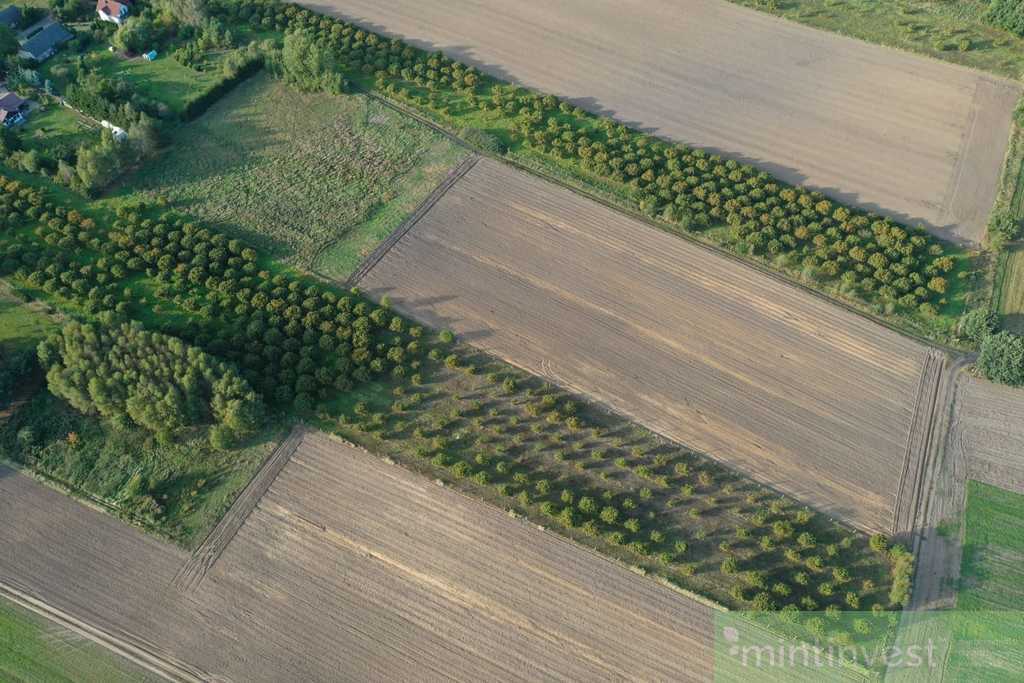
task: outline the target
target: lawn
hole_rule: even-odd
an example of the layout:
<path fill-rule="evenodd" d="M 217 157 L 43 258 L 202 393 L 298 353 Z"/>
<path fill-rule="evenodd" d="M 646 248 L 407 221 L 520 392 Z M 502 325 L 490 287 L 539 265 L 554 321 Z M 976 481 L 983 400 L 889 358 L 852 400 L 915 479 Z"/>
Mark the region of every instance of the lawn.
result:
<path fill-rule="evenodd" d="M 140 57 L 128 59 L 108 51 L 104 43 L 80 55 L 66 49 L 46 62 L 41 69 L 41 75 L 51 80 L 57 91 L 62 93 L 66 89 L 68 66 L 83 55 L 87 65 L 95 67 L 104 77 L 125 79 L 141 96 L 165 103 L 170 111 L 180 114 L 189 99 L 208 89 L 222 79 L 216 56 L 209 59 L 210 66 L 202 71 L 197 71 L 180 64 L 168 54 L 161 53 L 155 61 L 148 61 Z"/>
<path fill-rule="evenodd" d="M 197 216 L 234 235 L 242 236 L 293 265 L 319 271 L 330 277 L 343 278 L 423 200 L 465 153 L 436 132 L 361 95 L 334 96 L 301 94 L 263 74 L 238 87 L 192 124 L 177 129 L 165 154 L 136 173 L 116 194 L 123 197 L 135 193 L 168 199 L 169 204 Z"/>
<path fill-rule="evenodd" d="M 7 284 L 0 280 L 0 348 L 11 348 L 20 349 L 34 346 L 52 330 L 56 327 L 55 319 L 42 308 L 46 305 L 36 303 L 30 304 L 23 302 L 12 294 Z"/>
<path fill-rule="evenodd" d="M 730 0 L 735 3 L 766 11 L 773 3 L 777 8 L 772 13 L 803 24 L 872 42 L 899 48 L 1016 79 L 1024 73 L 1024 39 L 986 23 L 982 18 L 989 3 L 985 0 L 937 1 L 933 0 L 785 0 Z"/>
<path fill-rule="evenodd" d="M 39 109 L 30 113 L 27 121 L 19 130 L 21 138 L 26 149 L 35 149 L 42 153 L 57 157 L 63 156 L 64 152 L 74 150 L 83 144 L 87 144 L 98 140 L 100 135 L 98 126 L 72 110 L 59 104 L 53 103 L 44 105 Z"/>
<path fill-rule="evenodd" d="M 47 683 L 114 683 L 120 681 L 143 681 L 158 680 L 106 650 L 71 631 L 50 622 L 7 601 L 0 601 L 0 680 L 18 682 Z"/>

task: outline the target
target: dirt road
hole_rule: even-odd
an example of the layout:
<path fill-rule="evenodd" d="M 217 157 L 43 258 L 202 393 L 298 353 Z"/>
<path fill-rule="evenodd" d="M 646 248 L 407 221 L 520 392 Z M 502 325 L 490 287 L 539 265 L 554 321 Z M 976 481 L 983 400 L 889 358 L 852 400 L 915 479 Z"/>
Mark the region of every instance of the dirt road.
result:
<path fill-rule="evenodd" d="M 589 395 L 650 428 L 741 469 L 803 501 L 867 529 L 888 531 L 893 525 L 895 499 L 907 457 L 917 458 L 923 439 L 910 437 L 923 421 L 916 418 L 927 348 L 789 285 L 621 215 L 563 189 L 489 160 L 482 160 L 448 191 L 359 283 L 372 296 L 390 296 L 396 307 L 436 328 L 453 328 L 464 340 L 571 389 Z"/>
<path fill-rule="evenodd" d="M 303 433 L 286 465 L 205 574 L 184 586 L 174 580 L 189 556 L 8 469 L 0 468 L 0 582 L 161 662 L 181 680 L 256 681 L 477 680 L 706 680 L 710 678 L 711 609 L 557 536 L 318 433 Z"/>
<path fill-rule="evenodd" d="M 717 0 L 655 0 L 619 2 L 608 0 L 516 0 L 465 0 L 455 3 L 438 0 L 305 0 L 299 3 L 405 39 L 422 48 L 440 49 L 495 76 L 565 97 L 581 106 L 666 137 L 744 159 L 787 180 L 820 189 L 834 198 L 928 227 L 946 238 L 980 242 L 994 198 L 1008 139 L 1011 114 L 1021 86 L 957 66 L 823 32 Z"/>

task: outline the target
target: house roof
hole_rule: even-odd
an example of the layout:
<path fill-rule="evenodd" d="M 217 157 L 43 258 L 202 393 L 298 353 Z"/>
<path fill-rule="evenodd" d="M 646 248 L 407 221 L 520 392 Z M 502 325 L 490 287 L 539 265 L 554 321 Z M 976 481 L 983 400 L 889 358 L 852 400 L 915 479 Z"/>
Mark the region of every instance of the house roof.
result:
<path fill-rule="evenodd" d="M 21 10 L 17 6 L 11 5 L 0 11 L 0 25 L 15 26 L 19 24 L 22 17 Z"/>
<path fill-rule="evenodd" d="M 12 92 L 6 92 L 0 95 L 0 111 L 7 112 L 17 112 L 27 101 L 16 94 Z"/>
<path fill-rule="evenodd" d="M 120 16 L 121 12 L 130 8 L 131 4 L 130 0 L 97 0 L 96 9 L 110 16 Z"/>
<path fill-rule="evenodd" d="M 74 35 L 62 25 L 58 23 L 52 23 L 22 45 L 21 49 L 26 52 L 34 58 L 38 59 L 48 51 L 72 39 Z"/>

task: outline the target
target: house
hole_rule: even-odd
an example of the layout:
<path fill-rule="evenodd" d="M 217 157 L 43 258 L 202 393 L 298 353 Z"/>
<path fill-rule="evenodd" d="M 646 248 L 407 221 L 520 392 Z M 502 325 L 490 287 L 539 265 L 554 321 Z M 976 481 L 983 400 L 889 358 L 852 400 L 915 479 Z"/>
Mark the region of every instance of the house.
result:
<path fill-rule="evenodd" d="M 0 96 L 0 123 L 6 127 L 22 122 L 25 118 L 24 114 L 28 106 L 28 101 L 11 92 L 3 92 Z"/>
<path fill-rule="evenodd" d="M 97 0 L 96 10 L 100 20 L 114 23 L 120 25 L 128 18 L 131 5 L 130 0 Z"/>
<path fill-rule="evenodd" d="M 22 14 L 19 7 L 12 5 L 0 11 L 0 25 L 6 26 L 13 30 L 17 30 L 21 23 L 22 19 Z"/>
<path fill-rule="evenodd" d="M 53 55 L 60 46 L 74 38 L 74 34 L 58 22 L 54 22 L 23 43 L 18 54 L 22 58 L 34 60 L 38 62 L 44 61 Z"/>

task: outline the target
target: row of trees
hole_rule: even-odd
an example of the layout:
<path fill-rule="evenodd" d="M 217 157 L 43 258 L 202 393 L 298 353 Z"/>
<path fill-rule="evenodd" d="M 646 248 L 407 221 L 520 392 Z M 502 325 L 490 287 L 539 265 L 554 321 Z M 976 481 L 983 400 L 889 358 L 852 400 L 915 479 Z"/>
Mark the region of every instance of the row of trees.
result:
<path fill-rule="evenodd" d="M 739 251 L 767 257 L 787 256 L 790 266 L 802 266 L 824 281 L 840 281 L 846 293 L 870 301 L 882 301 L 932 314 L 954 284 L 948 279 L 956 264 L 940 244 L 921 229 L 899 226 L 888 219 L 840 205 L 818 193 L 787 185 L 752 167 L 679 145 L 669 144 L 581 110 L 554 97 L 491 82 L 473 69 L 438 53 L 429 54 L 398 41 L 386 39 L 350 24 L 272 0 L 217 0 L 209 6 L 227 21 L 248 21 L 301 33 L 302 53 L 317 65 L 316 74 L 328 68 L 375 73 L 378 85 L 396 96 L 418 87 L 505 114 L 505 124 L 526 144 L 546 154 L 572 160 L 591 174 L 629 186 L 638 209 L 691 230 L 722 223 L 730 225 L 733 244 Z"/>
<path fill-rule="evenodd" d="M 211 439 L 220 447 L 250 433 L 260 425 L 263 406 L 247 382 L 226 364 L 176 338 L 144 330 L 140 323 L 115 323 L 113 315 L 105 314 L 97 324 L 69 323 L 39 344 L 39 362 L 46 371 L 49 390 L 83 413 L 98 413 L 123 429 L 134 423 L 154 432 L 169 434 L 184 427 L 213 424 Z"/>

